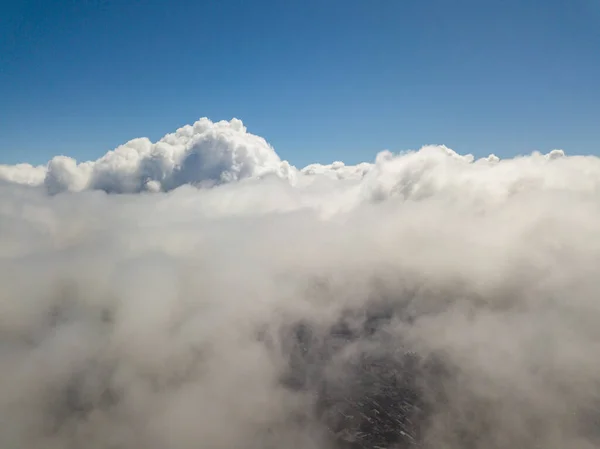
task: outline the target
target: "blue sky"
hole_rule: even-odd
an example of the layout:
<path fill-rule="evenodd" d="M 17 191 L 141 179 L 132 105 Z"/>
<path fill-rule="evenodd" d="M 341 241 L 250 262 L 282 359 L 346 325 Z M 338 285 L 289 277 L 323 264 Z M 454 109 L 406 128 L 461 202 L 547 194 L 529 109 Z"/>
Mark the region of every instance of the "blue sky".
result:
<path fill-rule="evenodd" d="M 445 144 L 462 153 L 508 155 L 563 147 L 568 153 L 600 153 L 600 0 L 344 0 L 260 0 L 246 1 L 130 0 L 6 0 L 0 8 L 0 163 L 43 163 L 57 153 L 92 160 L 131 138 L 145 136 L 155 139 L 203 116 L 216 120 L 240 117 L 253 133 L 264 136 L 284 158 L 297 165 L 343 160 L 349 163 L 372 159 L 379 149 L 398 151 L 432 143 Z"/>

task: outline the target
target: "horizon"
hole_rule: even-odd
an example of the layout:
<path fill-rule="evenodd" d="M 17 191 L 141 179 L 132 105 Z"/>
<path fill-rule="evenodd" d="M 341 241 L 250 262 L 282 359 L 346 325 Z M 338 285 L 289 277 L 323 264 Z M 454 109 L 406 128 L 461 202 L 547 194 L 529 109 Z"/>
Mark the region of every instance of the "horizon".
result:
<path fill-rule="evenodd" d="M 453 151 L 462 156 L 473 156 L 474 160 L 483 159 L 491 157 L 498 157 L 495 153 L 482 154 L 476 155 L 472 153 L 463 153 L 442 143 L 424 143 L 418 147 L 402 149 L 398 151 L 392 151 L 387 148 L 383 148 L 374 152 L 364 160 L 357 161 L 350 163 L 340 159 L 325 161 L 310 162 L 305 165 L 297 165 L 284 158 L 281 160 L 288 162 L 293 166 L 299 169 L 307 168 L 312 165 L 328 165 L 337 163 L 341 163 L 347 166 L 354 166 L 360 164 L 374 162 L 378 154 L 388 151 L 395 155 L 401 155 L 407 153 L 416 152 L 428 147 L 444 147 Z M 78 159 L 72 155 L 56 153 L 53 157 L 66 157 L 74 160 L 78 164 L 92 162 L 96 162 L 103 157 L 119 148 L 138 139 L 147 139 L 153 144 L 159 142 L 165 137 L 178 131 L 186 126 L 192 126 L 193 124 L 202 120 L 208 120 L 213 123 L 230 123 L 234 121 L 239 121 L 247 128 L 245 123 L 240 118 L 236 117 L 226 120 L 213 121 L 208 117 L 199 117 L 198 119 L 190 123 L 183 124 L 170 132 L 167 132 L 158 139 L 154 141 L 145 136 L 138 136 L 130 139 L 104 152 L 94 159 Z M 561 148 L 552 148 L 546 151 L 537 149 L 533 149 L 527 153 L 518 153 L 500 159 L 508 159 L 531 156 L 537 154 L 548 155 L 554 152 L 559 151 L 568 156 L 587 155 L 585 154 L 570 154 Z M 4 164 L 0 163 L 0 166 L 8 167 L 19 165 L 29 165 L 33 167 L 46 166 L 52 161 L 48 161 L 36 164 L 26 161 L 18 162 L 14 164 Z M 270 147 L 279 155 L 277 148 L 273 147 L 265 136 L 260 136 L 253 133 L 251 129 L 247 129 L 248 133 L 263 138 Z"/>

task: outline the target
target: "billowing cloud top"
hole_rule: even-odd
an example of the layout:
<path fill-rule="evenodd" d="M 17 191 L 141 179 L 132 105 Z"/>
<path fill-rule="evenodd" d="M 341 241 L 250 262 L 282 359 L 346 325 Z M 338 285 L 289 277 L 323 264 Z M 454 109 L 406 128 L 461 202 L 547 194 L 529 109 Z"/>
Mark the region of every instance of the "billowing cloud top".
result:
<path fill-rule="evenodd" d="M 50 161 L 43 177 L 41 168 L 22 164 L 15 166 L 0 166 L 0 179 L 32 185 L 40 184 L 42 180 L 50 193 L 95 189 L 118 193 L 129 193 L 142 191 L 170 190 L 185 184 L 213 185 L 272 174 L 285 178 L 290 176 L 290 164 L 284 163 L 262 137 L 248 133 L 241 121 L 236 119 L 214 123 L 203 117 L 192 125 L 187 125 L 153 143 L 147 138 L 134 139 L 114 149 L 96 161 L 80 163 L 69 157 L 57 156 Z"/>
<path fill-rule="evenodd" d="M 475 160 L 443 146 L 430 146 L 400 154 L 383 151 L 372 161 L 349 167 L 341 162 L 298 169 L 281 160 L 264 139 L 248 133 L 239 120 L 214 123 L 204 118 L 158 140 L 135 139 L 94 161 L 80 163 L 60 155 L 44 167 L 0 165 L 0 448 L 164 449 L 345 449 L 349 448 L 502 449 L 510 448 L 585 449 L 600 447 L 600 359 L 600 158 L 565 155 L 561 150 L 502 160 L 494 156 Z"/>
<path fill-rule="evenodd" d="M 32 166 L 28 164 L 0 165 L 0 181 L 33 186 L 44 185 L 49 193 L 54 194 L 66 191 L 101 190 L 110 193 L 125 193 L 170 191 L 183 185 L 209 187 L 249 179 L 259 179 L 271 175 L 295 185 L 305 186 L 313 182 L 315 177 L 341 181 L 362 182 L 366 195 L 374 199 L 396 194 L 406 197 L 423 197 L 442 190 L 460 189 L 467 185 L 476 190 L 481 189 L 487 194 L 501 196 L 529 186 L 560 188 L 568 181 L 571 189 L 594 189 L 599 184 L 600 162 L 597 157 L 565 157 L 563 150 L 554 150 L 545 155 L 534 153 L 530 156 L 500 161 L 494 154 L 478 161 L 470 155 L 462 156 L 444 146 L 425 146 L 416 152 L 411 151 L 398 155 L 385 151 L 379 154 L 374 163 L 366 162 L 351 166 L 338 161 L 328 165 L 312 164 L 299 169 L 282 160 L 264 138 L 249 133 L 240 120 L 213 122 L 206 118 L 202 118 L 192 125 L 187 125 L 153 143 L 147 138 L 134 139 L 109 152 L 97 160 L 79 163 L 75 159 L 65 156 L 56 156 L 45 166 Z M 460 176 L 449 173 L 453 170 L 460 170 Z M 565 170 L 570 174 L 565 178 Z"/>

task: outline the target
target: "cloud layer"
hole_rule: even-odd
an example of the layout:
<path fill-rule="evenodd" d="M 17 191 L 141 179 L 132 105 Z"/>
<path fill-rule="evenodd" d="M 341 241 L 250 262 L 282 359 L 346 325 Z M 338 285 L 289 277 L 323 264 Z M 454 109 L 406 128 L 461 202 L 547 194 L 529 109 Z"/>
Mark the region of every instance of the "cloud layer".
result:
<path fill-rule="evenodd" d="M 599 446 L 600 351 L 600 158 L 564 155 L 561 150 L 504 160 L 463 156 L 439 145 L 397 155 L 382 151 L 373 162 L 349 167 L 340 162 L 298 169 L 281 160 L 264 139 L 248 133 L 239 120 L 215 123 L 203 119 L 155 142 L 136 138 L 96 161 L 80 163 L 59 155 L 45 167 L 0 166 L 0 401 L 0 447 L 41 449 L 88 448 L 173 448 L 330 449 L 359 447 L 492 448 L 530 447 L 587 449 Z"/>

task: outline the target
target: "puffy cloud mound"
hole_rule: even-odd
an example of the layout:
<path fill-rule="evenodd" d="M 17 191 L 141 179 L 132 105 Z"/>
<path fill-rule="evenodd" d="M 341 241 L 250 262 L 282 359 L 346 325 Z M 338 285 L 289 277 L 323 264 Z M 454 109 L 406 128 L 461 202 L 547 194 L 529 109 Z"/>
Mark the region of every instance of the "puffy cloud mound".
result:
<path fill-rule="evenodd" d="M 271 449 L 425 448 L 474 449 L 529 447 L 588 449 L 600 446 L 600 363 L 597 356 L 600 346 L 600 159 L 554 152 L 502 160 L 494 156 L 477 160 L 437 145 L 397 155 L 382 151 L 373 163 L 314 165 L 298 170 L 282 161 L 263 139 L 247 133 L 239 121 L 214 123 L 202 120 L 154 143 L 138 138 L 94 162 L 79 164 L 67 157 L 55 157 L 47 167 L 0 167 L 0 193 L 0 446 L 36 449 L 80 448 Z"/>
<path fill-rule="evenodd" d="M 311 164 L 302 169 L 301 173 L 305 175 L 324 175 L 332 178 L 333 179 L 355 179 L 359 180 L 365 176 L 372 168 L 372 164 L 364 162 L 354 166 L 346 166 L 342 161 L 337 161 L 327 165 L 319 164 Z"/>
<path fill-rule="evenodd" d="M 187 125 L 153 143 L 147 138 L 134 139 L 116 148 L 97 160 L 78 164 L 74 159 L 64 156 L 57 156 L 50 161 L 42 178 L 40 168 L 23 165 L 13 167 L 0 165 L 0 179 L 31 185 L 44 183 L 51 194 L 65 191 L 102 190 L 111 193 L 130 193 L 144 191 L 171 190 L 184 184 L 213 185 L 272 174 L 288 178 L 291 174 L 289 164 L 283 162 L 263 138 L 248 133 L 242 122 L 236 119 L 214 123 L 203 117 L 192 125 Z"/>
<path fill-rule="evenodd" d="M 35 186 L 43 183 L 46 175 L 46 167 L 42 166 L 32 166 L 31 164 L 24 163 L 11 166 L 9 165 L 0 165 L 0 182 L 5 182 Z"/>

